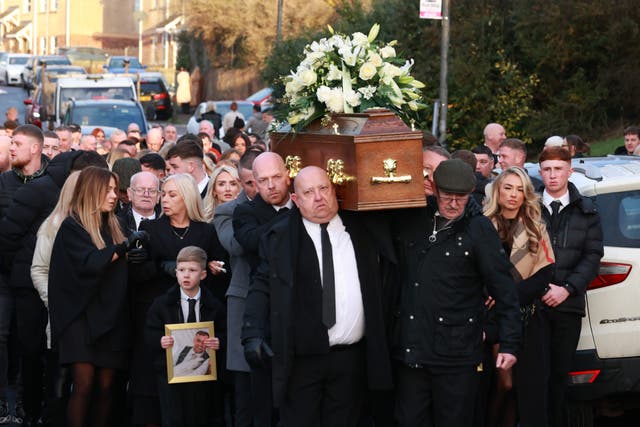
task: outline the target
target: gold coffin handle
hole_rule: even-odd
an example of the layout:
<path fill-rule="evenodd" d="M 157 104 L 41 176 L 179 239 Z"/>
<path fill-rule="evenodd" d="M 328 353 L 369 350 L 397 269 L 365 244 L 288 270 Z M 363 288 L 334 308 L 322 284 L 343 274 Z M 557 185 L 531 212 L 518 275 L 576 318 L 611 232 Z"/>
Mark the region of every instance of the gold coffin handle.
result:
<path fill-rule="evenodd" d="M 302 160 L 300 156 L 294 155 L 288 155 L 285 159 L 285 166 L 289 172 L 289 177 L 292 179 L 296 177 L 302 167 Z"/>
<path fill-rule="evenodd" d="M 330 180 L 334 185 L 345 185 L 346 183 L 354 181 L 355 177 L 348 175 L 344 173 L 344 161 L 340 159 L 327 159 L 327 165 L 326 169 Z"/>
<path fill-rule="evenodd" d="M 384 172 L 385 176 L 371 176 L 371 184 L 390 183 L 409 183 L 413 180 L 411 175 L 402 175 L 398 176 L 396 175 L 397 165 L 397 160 L 391 158 L 383 159 L 383 164 Z"/>

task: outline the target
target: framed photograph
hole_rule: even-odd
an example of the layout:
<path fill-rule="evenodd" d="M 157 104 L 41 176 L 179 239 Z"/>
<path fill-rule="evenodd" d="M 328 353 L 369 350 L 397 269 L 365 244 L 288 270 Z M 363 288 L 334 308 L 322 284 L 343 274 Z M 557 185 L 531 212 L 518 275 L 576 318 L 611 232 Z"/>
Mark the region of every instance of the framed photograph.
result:
<path fill-rule="evenodd" d="M 214 321 L 203 322 L 171 324 L 165 324 L 165 335 L 174 337 L 174 345 L 166 350 L 168 384 L 178 383 L 208 381 L 217 381 L 217 371 L 215 351 L 211 349 L 204 350 L 204 340 L 214 336 Z"/>

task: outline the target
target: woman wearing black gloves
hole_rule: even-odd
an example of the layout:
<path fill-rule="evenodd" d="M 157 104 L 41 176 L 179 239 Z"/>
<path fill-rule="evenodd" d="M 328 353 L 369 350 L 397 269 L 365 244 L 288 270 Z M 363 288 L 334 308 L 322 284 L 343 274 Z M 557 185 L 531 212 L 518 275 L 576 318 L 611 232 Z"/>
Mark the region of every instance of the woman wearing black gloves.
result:
<path fill-rule="evenodd" d="M 206 288 L 224 304 L 224 285 L 228 282 L 227 271 L 231 270 L 226 264 L 228 255 L 219 242 L 214 226 L 204 221 L 203 203 L 194 180 L 189 174 L 177 174 L 168 177 L 163 184 L 161 198 L 163 215 L 157 219 L 141 222 L 139 230 L 145 230 L 150 235 L 149 250 L 151 261 L 130 266 L 137 280 L 132 286 L 135 295 L 134 320 L 134 334 L 142 336 L 144 331 L 146 313 L 155 298 L 166 293 L 168 289 L 176 283 L 176 258 L 179 251 L 186 246 L 196 246 L 202 248 L 207 254 L 207 277 L 201 282 L 201 286 Z M 160 425 L 160 411 L 155 384 L 155 373 L 150 363 L 151 353 L 143 346 L 143 342 L 135 342 L 131 369 L 130 390 L 133 396 L 133 424 Z"/>
<path fill-rule="evenodd" d="M 512 274 L 518 290 L 524 330 L 522 347 L 518 355 L 518 361 L 512 371 L 498 371 L 495 390 L 491 397 L 488 426 L 515 426 L 517 416 L 521 427 L 548 427 L 547 402 L 547 393 L 549 374 L 549 328 L 546 313 L 540 299 L 548 288 L 553 273 L 554 255 L 546 228 L 541 219 L 540 201 L 526 172 L 518 167 L 509 167 L 492 183 L 491 196 L 485 207 L 485 214 L 494 224 L 512 265 Z"/>
<path fill-rule="evenodd" d="M 68 426 L 78 427 L 87 425 L 102 426 L 108 423 L 111 400 L 111 388 L 116 370 L 126 369 L 129 341 L 128 333 L 127 280 L 126 254 L 144 238 L 144 233 L 136 233 L 126 240 L 113 213 L 117 200 L 118 176 L 104 168 L 88 167 L 81 172 L 72 196 L 70 216 L 64 220 L 56 236 L 52 252 L 49 275 L 49 304 L 53 341 L 58 346 L 60 363 L 71 367 L 73 386 L 67 409 Z M 96 399 L 91 400 L 95 387 L 97 391 Z M 93 414 L 88 414 L 89 408 L 93 408 Z"/>

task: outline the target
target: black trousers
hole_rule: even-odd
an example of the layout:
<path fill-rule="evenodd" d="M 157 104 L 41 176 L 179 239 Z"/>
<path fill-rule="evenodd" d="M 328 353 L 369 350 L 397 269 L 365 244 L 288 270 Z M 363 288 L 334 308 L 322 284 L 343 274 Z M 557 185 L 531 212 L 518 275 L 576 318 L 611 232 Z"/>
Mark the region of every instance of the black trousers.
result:
<path fill-rule="evenodd" d="M 520 427 L 545 427 L 549 426 L 548 417 L 549 358 L 549 330 L 548 313 L 544 310 L 536 310 L 532 317 L 528 319 L 524 332 L 523 345 L 518 356 L 518 361 L 514 367 L 515 387 L 517 399 Z"/>
<path fill-rule="evenodd" d="M 565 403 L 566 399 L 566 391 L 568 379 L 568 373 L 571 369 L 580 334 L 582 319 L 579 314 L 571 313 L 565 313 L 554 310 L 549 310 L 550 342 L 550 380 L 549 397 L 550 425 L 554 427 L 564 427 L 566 424 Z"/>
<path fill-rule="evenodd" d="M 272 372 L 270 362 L 266 362 L 264 367 L 256 368 L 251 368 L 250 378 L 251 382 L 251 394 L 253 419 L 254 427 L 271 427 L 276 425 L 277 421 L 274 416 L 272 384 Z"/>
<path fill-rule="evenodd" d="M 399 427 L 471 427 L 474 422 L 474 412 L 479 379 L 479 374 L 476 366 L 446 367 L 425 366 L 420 368 L 410 368 L 403 364 L 398 364 L 397 372 L 396 419 Z"/>
<path fill-rule="evenodd" d="M 283 427 L 353 427 L 358 425 L 362 411 L 364 397 L 366 389 L 366 380 L 364 350 L 364 345 L 360 343 L 337 350 L 330 350 L 329 354 L 302 356 L 296 356 L 293 362 L 292 371 L 285 398 L 280 407 L 281 422 Z"/>
<path fill-rule="evenodd" d="M 44 356 L 46 345 L 46 338 L 45 331 L 48 318 L 47 310 L 35 289 L 20 288 L 14 290 L 17 327 L 17 334 L 19 346 L 21 376 L 23 391 L 23 404 L 27 416 L 36 419 L 40 417 L 42 409 L 43 391 Z"/>

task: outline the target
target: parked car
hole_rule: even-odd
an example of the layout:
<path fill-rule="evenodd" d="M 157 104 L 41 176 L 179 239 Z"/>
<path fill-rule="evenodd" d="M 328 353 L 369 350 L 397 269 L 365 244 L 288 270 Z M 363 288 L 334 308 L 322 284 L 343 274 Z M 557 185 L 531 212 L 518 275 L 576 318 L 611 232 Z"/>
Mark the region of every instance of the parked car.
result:
<path fill-rule="evenodd" d="M 32 56 L 29 54 L 25 54 L 2 52 L 0 55 L 0 77 L 3 85 L 16 85 L 21 83 L 21 75 L 28 61 Z"/>
<path fill-rule="evenodd" d="M 70 124 L 75 123 L 81 126 L 83 134 L 88 134 L 96 127 L 103 128 L 107 137 L 109 137 L 112 130 L 117 129 L 126 130 L 130 123 L 137 123 L 141 131 L 142 136 L 146 135 L 148 128 L 148 124 L 145 117 L 143 107 L 138 101 L 132 100 L 71 100 L 63 118 L 63 124 Z"/>
<path fill-rule="evenodd" d="M 572 164 L 574 171 L 570 179 L 582 194 L 595 200 L 602 220 L 604 255 L 600 264 L 599 274 L 589 286 L 586 295 L 587 316 L 583 317 L 581 333 L 573 368 L 569 375 L 569 427 L 592 427 L 596 408 L 625 400 L 625 406 L 630 406 L 629 397 L 633 405 L 640 405 L 640 320 L 640 158 L 633 156 L 609 156 L 607 157 L 573 159 Z M 531 175 L 537 174 L 538 166 L 528 168 Z"/>
<path fill-rule="evenodd" d="M 137 58 L 128 56 L 111 56 L 103 67 L 106 72 L 117 74 L 122 73 L 130 73 L 143 72 L 147 67 L 141 64 Z"/>
<path fill-rule="evenodd" d="M 39 56 L 34 56 L 30 57 L 21 74 L 23 87 L 27 89 L 35 89 L 34 77 L 39 73 L 42 63 L 46 63 L 47 66 L 56 65 L 72 65 L 70 61 L 66 56 L 58 55 L 41 55 Z"/>
<path fill-rule="evenodd" d="M 169 91 L 169 85 L 162 74 L 158 72 L 140 73 L 139 92 L 139 100 L 144 107 L 146 116 L 148 120 L 166 120 L 172 117 L 173 113 L 171 98 Z"/>
<path fill-rule="evenodd" d="M 32 124 L 41 128 L 42 128 L 42 122 L 47 120 L 47 114 L 43 111 L 40 110 L 43 108 L 42 101 L 42 86 L 39 86 L 34 92 L 32 96 L 28 98 L 24 99 L 23 103 L 26 105 L 24 123 L 27 124 Z"/>
<path fill-rule="evenodd" d="M 262 107 L 263 108 L 273 105 L 273 88 L 269 87 L 260 90 L 256 92 L 249 96 L 246 100 Z"/>
<path fill-rule="evenodd" d="M 55 83 L 59 77 L 63 77 L 64 76 L 68 77 L 82 75 L 86 75 L 87 73 L 84 67 L 71 65 L 53 65 L 51 66 L 47 66 L 44 73 L 48 79 L 50 83 Z M 38 73 L 35 77 L 34 84 L 37 88 L 42 82 L 42 73 Z"/>
<path fill-rule="evenodd" d="M 207 102 L 205 101 L 198 105 L 193 115 L 189 120 L 187 126 L 187 132 L 197 134 L 199 127 L 199 123 L 202 119 L 202 115 L 207 111 Z M 235 101 L 238 106 L 238 110 L 245 118 L 245 122 L 253 114 L 253 102 L 247 101 Z M 230 106 L 233 101 L 214 101 L 215 109 L 222 117 L 228 112 L 230 111 Z M 220 128 L 220 138 L 224 137 L 224 132 Z"/>

